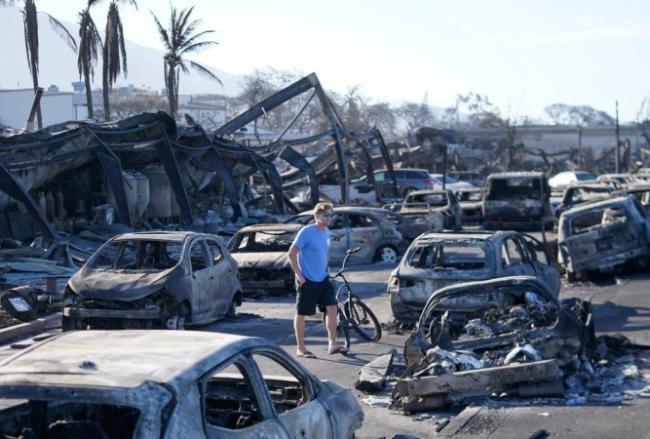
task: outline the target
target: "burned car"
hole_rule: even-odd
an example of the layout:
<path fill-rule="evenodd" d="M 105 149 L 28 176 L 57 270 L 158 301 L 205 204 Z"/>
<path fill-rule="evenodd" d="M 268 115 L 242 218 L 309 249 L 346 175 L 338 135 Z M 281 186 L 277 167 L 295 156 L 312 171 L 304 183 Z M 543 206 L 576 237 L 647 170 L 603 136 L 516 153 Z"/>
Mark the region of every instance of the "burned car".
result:
<path fill-rule="evenodd" d="M 567 211 L 560 216 L 558 228 L 558 260 L 566 270 L 568 278 L 572 280 L 591 271 L 608 271 L 628 263 L 633 263 L 639 268 L 647 267 L 650 254 L 650 220 L 640 202 L 631 195 L 581 205 Z"/>
<path fill-rule="evenodd" d="M 405 343 L 404 356 L 408 367 L 406 376 L 398 382 L 394 396 L 405 410 L 413 411 L 438 408 L 463 401 L 467 397 L 488 396 L 494 393 L 506 392 L 511 395 L 528 396 L 563 396 L 563 371 L 571 371 L 588 348 L 594 344 L 595 336 L 590 303 L 575 298 L 560 302 L 538 279 L 528 276 L 515 276 L 484 281 L 463 283 L 438 290 L 428 300 L 414 330 Z"/>
<path fill-rule="evenodd" d="M 156 328 L 181 329 L 186 326 L 206 324 L 235 312 L 235 307 L 241 304 L 241 289 L 236 263 L 220 240 L 212 235 L 189 232 L 158 232 L 130 233 L 119 235 L 106 242 L 69 281 L 65 289 L 62 326 L 64 330 L 79 329 L 103 329 Z"/>
<path fill-rule="evenodd" d="M 0 364 L 0 432 L 4 437 L 140 439 L 237 437 L 294 438 L 299 437 L 350 438 L 362 423 L 364 413 L 352 393 L 332 382 L 319 380 L 278 346 L 264 339 L 220 333 L 199 332 L 141 331 L 78 331 L 58 335 L 33 346 Z"/>
<path fill-rule="evenodd" d="M 541 172 L 506 172 L 490 174 L 487 179 L 482 207 L 484 229 L 491 230 L 499 229 L 522 230 L 530 230 L 539 229 L 543 221 L 550 217 L 550 192 L 546 175 Z"/>
<path fill-rule="evenodd" d="M 482 280 L 515 275 L 528 275 L 537 277 L 556 297 L 560 287 L 560 275 L 557 269 L 552 265 L 542 243 L 527 235 L 512 231 L 506 232 L 434 232 L 423 234 L 412 243 L 398 266 L 390 275 L 387 289 L 394 319 L 407 325 L 416 322 L 430 296 L 438 289 L 462 282 Z"/>
<path fill-rule="evenodd" d="M 482 209 L 483 189 L 479 188 L 462 188 L 456 190 L 456 196 L 462 211 L 462 225 L 472 225 L 481 224 L 482 220 Z"/>
<path fill-rule="evenodd" d="M 456 230 L 462 228 L 462 210 L 454 193 L 450 190 L 421 190 L 411 192 L 407 194 L 402 204 L 394 205 L 386 205 L 385 207 L 391 210 L 395 210 L 405 217 L 414 219 L 416 224 L 421 224 L 427 227 L 427 231 L 446 229 L 451 229 Z"/>
<path fill-rule="evenodd" d="M 369 211 L 393 223 L 402 235 L 404 239 L 410 242 L 418 236 L 428 230 L 427 226 L 418 221 L 414 218 L 404 216 L 397 212 L 394 212 L 384 208 L 368 207 L 364 207 L 364 211 Z"/>
<path fill-rule="evenodd" d="M 600 183 L 579 183 L 577 184 L 571 184 L 564 190 L 561 203 L 555 208 L 555 215 L 558 219 L 563 212 L 579 204 L 593 201 L 601 199 L 607 199 L 616 190 L 613 186 Z"/>
<path fill-rule="evenodd" d="M 289 263 L 288 252 L 295 236 L 303 225 L 297 224 L 260 224 L 242 228 L 235 234 L 228 244 L 228 248 L 238 267 L 242 289 L 245 295 L 253 295 L 288 292 L 293 290 L 294 280 L 294 275 Z"/>
<path fill-rule="evenodd" d="M 336 215 L 332 219 L 329 226 L 330 232 L 330 244 L 329 261 L 334 264 L 342 262 L 349 248 L 361 247 L 361 251 L 351 255 L 349 262 L 355 264 L 364 264 L 374 262 L 393 263 L 397 262 L 398 258 L 408 246 L 395 224 L 374 209 L 359 207 L 335 207 L 333 211 Z M 285 222 L 305 225 L 312 223 L 314 219 L 313 212 L 307 211 L 290 218 Z"/>

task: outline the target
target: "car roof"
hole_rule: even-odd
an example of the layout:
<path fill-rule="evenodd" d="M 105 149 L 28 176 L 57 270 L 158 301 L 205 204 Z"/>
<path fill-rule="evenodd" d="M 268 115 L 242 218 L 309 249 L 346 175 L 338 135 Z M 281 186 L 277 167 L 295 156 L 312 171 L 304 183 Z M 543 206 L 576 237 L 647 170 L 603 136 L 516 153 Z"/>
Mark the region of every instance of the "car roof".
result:
<path fill-rule="evenodd" d="M 370 213 L 368 214 L 377 213 L 395 213 L 385 209 L 377 207 L 353 206 L 339 206 L 333 208 L 333 212 L 346 213 Z M 308 210 L 300 213 L 295 216 L 300 216 L 313 215 L 313 210 Z"/>
<path fill-rule="evenodd" d="M 122 388 L 136 387 L 147 381 L 169 383 L 178 378 L 192 374 L 196 365 L 206 359 L 213 360 L 202 366 L 207 367 L 221 362 L 244 349 L 256 346 L 271 346 L 270 342 L 260 338 L 239 336 L 230 334 L 196 331 L 143 330 L 121 330 L 107 331 L 85 330 L 64 333 L 46 340 L 0 363 L 0 387 L 17 382 L 40 385 L 96 386 Z"/>
<path fill-rule="evenodd" d="M 488 179 L 499 178 L 540 178 L 545 177 L 545 172 L 500 172 L 498 173 L 493 173 L 488 176 Z"/>
<path fill-rule="evenodd" d="M 296 232 L 304 226 L 302 224 L 288 223 L 270 223 L 268 224 L 259 224 L 242 227 L 237 233 L 258 232 L 273 231 Z"/>
<path fill-rule="evenodd" d="M 420 168 L 394 168 L 394 172 L 401 171 L 411 171 L 424 172 L 428 174 L 430 172 L 426 169 Z M 381 169 L 382 171 L 386 171 L 388 169 Z"/>
<path fill-rule="evenodd" d="M 453 231 L 438 231 L 436 232 L 425 232 L 416 238 L 415 242 L 445 240 L 489 240 L 493 238 L 517 233 L 518 232 L 506 231 L 469 231 L 465 232 Z"/>
<path fill-rule="evenodd" d="M 634 195 L 626 195 L 628 196 L 623 196 L 590 202 L 582 203 L 577 206 L 567 210 L 561 214 L 565 216 L 570 216 L 581 212 L 595 208 L 598 208 L 612 204 L 618 204 L 634 198 Z"/>
<path fill-rule="evenodd" d="M 145 232 L 132 232 L 119 235 L 113 238 L 113 240 L 148 240 L 171 241 L 184 241 L 190 237 L 195 236 L 210 236 L 191 231 L 147 231 Z"/>
<path fill-rule="evenodd" d="M 425 189 L 423 190 L 411 191 L 407 194 L 410 196 L 410 195 L 431 194 L 446 194 L 452 191 L 449 189 Z"/>

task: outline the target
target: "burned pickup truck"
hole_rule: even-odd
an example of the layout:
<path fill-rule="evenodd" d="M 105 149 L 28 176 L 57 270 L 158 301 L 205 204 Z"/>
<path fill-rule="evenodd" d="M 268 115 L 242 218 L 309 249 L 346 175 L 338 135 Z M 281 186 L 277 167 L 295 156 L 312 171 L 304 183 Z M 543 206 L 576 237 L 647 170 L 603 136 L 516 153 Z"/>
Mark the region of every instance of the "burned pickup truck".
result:
<path fill-rule="evenodd" d="M 549 263 L 550 259 L 543 249 L 543 245 L 532 237 L 516 232 L 434 232 L 423 234 L 414 241 L 406 252 L 399 265 L 390 275 L 387 289 L 394 318 L 399 322 L 411 324 L 416 321 L 430 296 L 438 289 L 458 283 L 518 275 L 528 275 L 537 277 L 556 297 L 560 287 L 560 275 L 557 269 Z"/>
<path fill-rule="evenodd" d="M 609 271 L 630 262 L 640 269 L 648 266 L 650 255 L 650 220 L 640 202 L 633 195 L 629 195 L 580 205 L 564 212 L 560 217 L 558 228 L 558 260 L 566 270 L 568 278 L 572 280 L 592 271 Z"/>
<path fill-rule="evenodd" d="M 153 328 L 182 329 L 186 326 L 206 324 L 235 312 L 235 307 L 241 304 L 241 287 L 238 276 L 236 263 L 220 240 L 216 236 L 191 232 L 159 232 L 130 233 L 119 235 L 106 242 L 69 281 L 64 292 L 64 303 L 62 323 L 64 330 L 83 329 L 108 329 Z"/>
<path fill-rule="evenodd" d="M 265 339 L 196 331 L 77 331 L 56 336 L 0 363 L 0 436 L 4 438 L 165 439 L 188 438 L 270 438 L 287 439 L 300 437 L 335 438 L 350 438 L 361 425 L 363 413 L 353 394 L 333 382 L 319 380 L 278 346 Z"/>
<path fill-rule="evenodd" d="M 431 410 L 462 402 L 466 399 L 505 392 L 514 396 L 562 396 L 564 391 L 563 375 L 577 364 L 579 358 L 594 341 L 594 331 L 590 303 L 574 299 L 561 302 L 536 278 L 527 276 L 516 276 L 455 285 L 436 291 L 427 302 L 414 330 L 405 343 L 404 354 L 408 370 L 398 382 L 393 397 L 396 404 L 406 411 Z"/>
<path fill-rule="evenodd" d="M 297 233 L 301 228 L 301 224 L 258 224 L 240 229 L 233 237 L 228 244 L 229 251 L 237 263 L 242 289 L 245 295 L 281 294 L 293 291 L 294 275 L 289 262 L 288 251 Z"/>
<path fill-rule="evenodd" d="M 444 229 L 457 230 L 462 227 L 462 210 L 454 193 L 450 190 L 421 190 L 408 193 L 401 204 L 391 204 L 383 207 L 398 212 L 405 217 L 414 219 L 415 224 L 422 225 L 429 231 L 440 230 Z"/>
<path fill-rule="evenodd" d="M 547 221 L 550 216 L 550 192 L 546 175 L 541 172 L 507 172 L 490 174 L 486 181 L 485 194 L 482 205 L 483 221 L 483 228 L 487 230 L 505 229 L 512 230 L 539 230 L 543 221 Z"/>

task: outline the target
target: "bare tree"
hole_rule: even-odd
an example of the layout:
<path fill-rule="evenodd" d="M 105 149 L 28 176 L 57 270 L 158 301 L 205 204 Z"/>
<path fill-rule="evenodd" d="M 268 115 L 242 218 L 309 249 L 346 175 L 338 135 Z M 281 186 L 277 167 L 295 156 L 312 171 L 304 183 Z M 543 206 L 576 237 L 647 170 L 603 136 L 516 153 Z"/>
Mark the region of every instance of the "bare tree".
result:
<path fill-rule="evenodd" d="M 560 103 L 556 103 L 545 107 L 544 110 L 555 123 L 561 125 L 570 125 L 583 127 L 592 126 L 613 126 L 615 122 L 614 118 L 604 111 L 595 109 L 589 106 L 573 106 Z"/>

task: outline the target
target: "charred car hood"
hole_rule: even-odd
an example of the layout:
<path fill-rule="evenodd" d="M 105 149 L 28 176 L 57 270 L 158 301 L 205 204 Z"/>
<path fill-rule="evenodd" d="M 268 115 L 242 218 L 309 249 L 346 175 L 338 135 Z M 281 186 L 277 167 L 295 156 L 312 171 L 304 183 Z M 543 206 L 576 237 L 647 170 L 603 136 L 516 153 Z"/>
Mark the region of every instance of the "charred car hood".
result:
<path fill-rule="evenodd" d="M 290 268 L 288 254 L 285 252 L 276 252 L 258 253 L 254 252 L 248 253 L 243 252 L 241 253 L 232 253 L 231 255 L 235 260 L 239 269 L 250 268 L 260 268 L 278 270 Z"/>
<path fill-rule="evenodd" d="M 136 273 L 125 270 L 98 270 L 92 269 L 79 271 L 70 279 L 69 284 L 73 291 L 83 298 L 88 299 L 111 300 L 129 302 L 143 298 L 163 288 L 173 273 L 182 269 L 178 267 L 150 273 Z"/>

